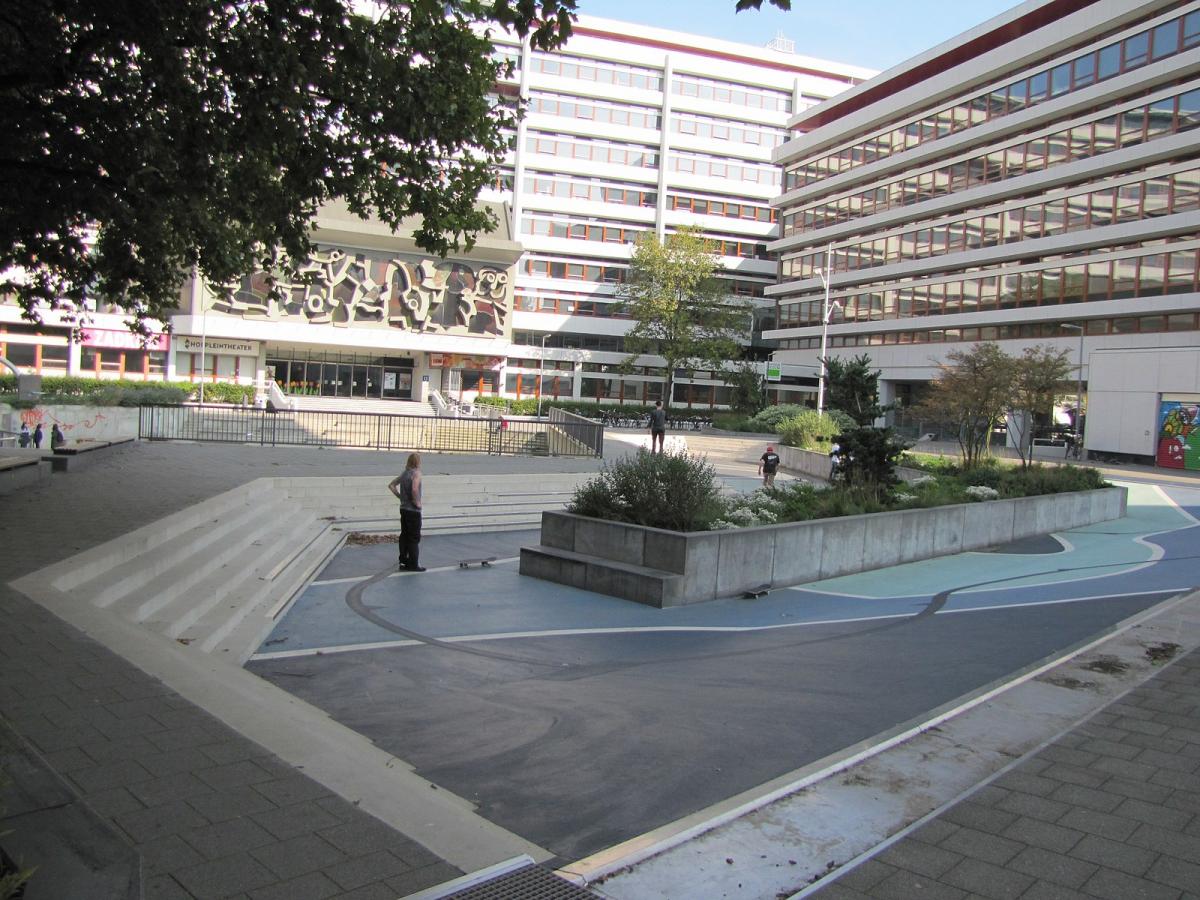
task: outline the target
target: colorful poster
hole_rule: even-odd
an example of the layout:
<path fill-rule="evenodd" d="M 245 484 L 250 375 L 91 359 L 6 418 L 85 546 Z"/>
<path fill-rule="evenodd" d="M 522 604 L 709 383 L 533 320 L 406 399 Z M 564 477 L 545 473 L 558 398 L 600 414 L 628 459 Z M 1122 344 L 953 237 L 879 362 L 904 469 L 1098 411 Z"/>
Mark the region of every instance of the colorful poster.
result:
<path fill-rule="evenodd" d="M 1161 401 L 1159 413 L 1159 428 L 1157 450 L 1157 465 L 1164 467 L 1181 469 L 1200 470 L 1200 403 L 1179 401 Z"/>

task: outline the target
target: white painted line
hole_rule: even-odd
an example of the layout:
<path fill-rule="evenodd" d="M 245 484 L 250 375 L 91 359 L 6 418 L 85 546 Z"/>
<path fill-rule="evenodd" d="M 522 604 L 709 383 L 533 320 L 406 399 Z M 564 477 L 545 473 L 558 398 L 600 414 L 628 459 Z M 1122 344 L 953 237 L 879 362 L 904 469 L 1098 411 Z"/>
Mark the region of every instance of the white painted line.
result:
<path fill-rule="evenodd" d="M 515 639 L 662 633 L 744 633 L 843 624 L 852 624 L 912 618 L 916 613 L 894 614 L 749 626 L 637 626 L 508 632 L 435 637 L 441 643 L 467 643 Z M 934 615 L 971 613 L 1078 603 L 1118 596 L 1131 597 L 1175 593 L 1192 590 L 1193 586 L 1187 585 L 1148 591 L 1113 594 L 1098 594 L 1079 597 L 954 609 L 943 608 Z M 258 661 L 334 654 L 368 650 L 418 646 L 425 642 L 411 639 L 256 653 L 249 659 Z"/>

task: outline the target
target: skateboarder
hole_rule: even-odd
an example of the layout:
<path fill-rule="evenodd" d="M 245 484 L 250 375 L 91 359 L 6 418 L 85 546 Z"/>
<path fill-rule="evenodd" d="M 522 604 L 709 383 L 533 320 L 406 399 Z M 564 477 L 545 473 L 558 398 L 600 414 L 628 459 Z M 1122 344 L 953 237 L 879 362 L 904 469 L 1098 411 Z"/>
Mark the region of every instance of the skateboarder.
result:
<path fill-rule="evenodd" d="M 419 566 L 419 549 L 422 521 L 422 486 L 419 454 L 411 453 L 407 460 L 405 471 L 388 485 L 389 489 L 401 502 L 400 520 L 401 524 L 399 543 L 399 568 L 406 571 L 425 572 L 426 568 Z"/>

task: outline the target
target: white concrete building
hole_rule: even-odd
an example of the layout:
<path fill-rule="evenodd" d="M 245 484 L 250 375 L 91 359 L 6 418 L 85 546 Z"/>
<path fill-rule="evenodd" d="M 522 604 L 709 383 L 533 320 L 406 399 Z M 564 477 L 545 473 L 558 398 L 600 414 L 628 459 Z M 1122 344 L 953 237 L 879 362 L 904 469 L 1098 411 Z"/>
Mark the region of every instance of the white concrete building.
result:
<path fill-rule="evenodd" d="M 650 403 L 661 396 L 666 375 L 653 359 L 631 376 L 614 372 L 629 323 L 611 314 L 611 303 L 639 235 L 650 230 L 661 237 L 682 225 L 698 225 L 721 245 L 731 293 L 757 298 L 769 317 L 775 305 L 762 299 L 777 271 L 765 248 L 778 233 L 770 200 L 780 192 L 780 173 L 771 153 L 784 140 L 789 117 L 870 77 L 874 72 L 770 49 L 582 16 L 566 48 L 547 54 L 502 38 L 496 50 L 514 60 L 513 77 L 498 86 L 499 93 L 526 99 L 529 109 L 495 185 L 482 199 L 508 211 L 501 232 L 481 240 L 472 254 L 442 262 L 425 258 L 402 235 L 387 239 L 373 223 L 353 223 L 338 209 L 323 210 L 315 235 L 324 257 L 313 261 L 326 280 L 320 292 L 298 292 L 288 304 L 271 303 L 249 278 L 235 303 L 224 303 L 202 290 L 187 289 L 170 335 L 144 354 L 121 343 L 119 320 L 95 325 L 112 346 L 71 345 L 68 331 L 51 315 L 42 330 L 20 324 L 15 307 L 0 306 L 0 341 L 22 366 L 50 374 L 259 381 L 273 376 L 286 392 L 387 399 L 418 399 L 422 383 L 468 398 L 478 392 L 516 397 L 542 396 Z M 725 403 L 729 390 L 704 373 L 677 379 L 676 404 L 704 409 Z M 496 305 L 484 320 L 474 308 L 474 274 L 513 252 L 509 283 L 487 302 Z"/>
<path fill-rule="evenodd" d="M 773 202 L 781 214 L 781 235 L 769 248 L 780 255 L 780 283 L 766 292 L 778 301 L 779 360 L 816 367 L 825 329 L 830 356 L 852 357 L 866 352 L 881 371 L 885 399 L 910 399 L 948 351 L 995 339 L 1011 356 L 1036 343 L 1064 347 L 1075 361 L 1083 333 L 1084 381 L 1089 380 L 1087 357 L 1112 347 L 1137 352 L 1148 363 L 1167 348 L 1199 346 L 1197 275 L 1200 244 L 1200 3 L 1165 0 L 1031 0 L 820 105 L 796 113 L 789 125 L 801 133 L 775 152 L 785 171 L 784 193 Z M 1092 416 L 1086 441 L 1088 448 L 1148 457 L 1156 452 L 1153 439 L 1120 451 Z M 822 328 L 826 271 L 830 271 L 828 329 Z M 1191 390 L 1162 383 L 1160 394 Z"/>

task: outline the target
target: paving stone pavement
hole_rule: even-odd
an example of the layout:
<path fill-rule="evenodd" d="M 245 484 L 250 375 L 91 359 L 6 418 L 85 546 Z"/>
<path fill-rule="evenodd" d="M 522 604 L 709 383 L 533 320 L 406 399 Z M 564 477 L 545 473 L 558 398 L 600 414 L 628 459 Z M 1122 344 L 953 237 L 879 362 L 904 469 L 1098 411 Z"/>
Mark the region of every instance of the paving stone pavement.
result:
<path fill-rule="evenodd" d="M 161 683 L 8 587 L 8 582 L 212 496 L 263 476 L 378 475 L 401 471 L 403 454 L 307 448 L 279 449 L 226 445 L 137 443 L 116 449 L 87 469 L 65 473 L 2 498 L 0 516 L 0 719 L 140 856 L 143 896 L 149 900 L 203 898 L 391 900 L 463 874 L 418 844 L 352 805 L 171 691 Z M 585 471 L 599 466 L 595 460 L 523 459 L 427 454 L 426 473 Z M 108 900 L 78 883 L 52 900 Z M 24 859 L 52 873 L 54 859 Z M 29 888 L 29 900 L 38 900 L 37 878 Z"/>
<path fill-rule="evenodd" d="M 1200 651 L 1195 651 L 1169 664 L 1156 676 L 967 796 L 828 883 L 803 894 L 816 900 L 958 900 L 989 898 L 996 900 L 1200 900 Z"/>

